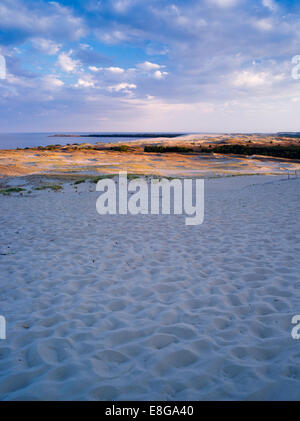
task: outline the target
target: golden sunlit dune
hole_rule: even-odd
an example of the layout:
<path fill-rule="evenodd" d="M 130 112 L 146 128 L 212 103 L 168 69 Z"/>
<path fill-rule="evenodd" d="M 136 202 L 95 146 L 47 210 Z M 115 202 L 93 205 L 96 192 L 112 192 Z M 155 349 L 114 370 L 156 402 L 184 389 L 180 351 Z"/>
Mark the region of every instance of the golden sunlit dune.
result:
<path fill-rule="evenodd" d="M 270 148 L 277 145 L 289 146 L 293 145 L 299 147 L 299 139 L 287 139 L 263 135 L 190 135 L 174 139 L 163 138 L 133 141 L 126 145 L 122 143 L 112 143 L 104 144 L 98 143 L 94 145 L 86 143 L 62 146 L 56 145 L 28 149 L 6 150 L 0 151 L 0 176 L 17 176 L 39 174 L 84 175 L 113 174 L 125 169 L 128 173 L 151 174 L 163 176 L 214 176 L 248 174 L 277 174 L 300 170 L 300 159 L 287 159 L 280 157 L 264 156 L 259 154 L 249 155 L 215 153 L 214 148 L 222 146 L 242 145 L 260 150 L 259 148 Z M 147 146 L 151 153 L 144 151 Z M 160 153 L 160 146 L 162 151 L 168 153 Z M 150 148 L 154 146 L 154 152 Z"/>

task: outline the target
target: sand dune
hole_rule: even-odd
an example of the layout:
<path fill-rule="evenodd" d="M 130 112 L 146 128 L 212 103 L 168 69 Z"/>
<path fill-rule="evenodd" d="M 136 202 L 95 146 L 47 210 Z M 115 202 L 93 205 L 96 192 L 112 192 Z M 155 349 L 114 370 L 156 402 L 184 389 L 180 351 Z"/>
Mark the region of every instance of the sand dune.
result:
<path fill-rule="evenodd" d="M 287 171 L 300 171 L 300 160 L 277 157 L 257 155 L 262 147 L 280 146 L 284 147 L 293 145 L 299 149 L 299 139 L 284 138 L 273 135 L 238 134 L 232 135 L 207 135 L 194 134 L 173 138 L 167 138 L 141 139 L 129 142 L 126 146 L 124 142 L 103 144 L 100 142 L 93 145 L 88 143 L 61 145 L 52 145 L 44 147 L 0 151 L 0 178 L 7 176 L 19 176 L 45 174 L 83 175 L 114 174 L 121 170 L 133 173 L 152 175 L 176 176 L 200 176 L 198 177 L 250 174 L 287 174 Z M 209 153 L 216 146 L 229 146 L 237 145 L 257 147 L 255 154 L 250 156 L 233 154 Z M 150 153 L 144 151 L 144 146 L 189 148 L 195 153 Z M 201 152 L 202 147 L 206 148 L 206 153 Z M 112 150 L 118 148 L 122 150 Z"/>
<path fill-rule="evenodd" d="M 7 340 L 0 342 L 0 399 L 5 400 L 67 399 L 94 400 L 156 400 L 300 399 L 299 343 L 291 338 L 291 317 L 300 312 L 299 283 L 299 194 L 300 180 L 277 177 L 254 176 L 206 180 L 205 224 L 194 227 L 186 227 L 181 216 L 99 216 L 95 209 L 97 194 L 88 182 L 81 184 L 75 189 L 66 182 L 63 192 L 35 191 L 31 194 L 0 196 L 1 220 L 0 262 L 1 312 L 7 318 Z"/>
<path fill-rule="evenodd" d="M 287 159 L 262 156 L 248 156 L 213 154 L 204 154 L 198 155 L 173 153 L 169 154 L 151 154 L 141 151 L 124 153 L 115 151 L 104 150 L 78 150 L 67 152 L 61 151 L 46 151 L 40 152 L 28 150 L 1 151 L 0 168 L 0 179 L 6 176 L 19 176 L 44 174 L 53 175 L 82 175 L 115 174 L 122 169 L 129 173 L 146 174 L 150 175 L 154 174 L 168 176 L 195 176 L 199 177 L 250 174 L 285 174 L 289 172 L 300 171 L 300 161 Z"/>

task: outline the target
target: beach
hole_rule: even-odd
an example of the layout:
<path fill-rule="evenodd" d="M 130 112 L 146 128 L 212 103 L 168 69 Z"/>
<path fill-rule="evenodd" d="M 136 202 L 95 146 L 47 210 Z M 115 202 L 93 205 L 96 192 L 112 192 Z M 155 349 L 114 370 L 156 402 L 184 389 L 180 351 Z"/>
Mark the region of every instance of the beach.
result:
<path fill-rule="evenodd" d="M 259 0 L 254 2 L 238 0 L 167 1 L 110 0 L 0 0 L 0 404 L 9 411 L 29 400 L 29 411 L 67 410 L 69 418 L 80 406 L 85 412 L 97 402 L 97 416 L 125 416 L 140 420 L 145 416 L 201 416 L 203 409 L 232 417 L 240 409 L 256 417 L 263 405 L 247 405 L 250 401 L 272 402 L 277 415 L 287 407 L 281 401 L 300 401 L 300 70 L 300 1 Z"/>
<path fill-rule="evenodd" d="M 62 189 L 34 189 L 41 181 L 28 176 L 1 179 L 4 185 L 24 187 L 23 191 L 0 196 L 0 311 L 7 321 L 7 340 L 0 340 L 0 400 L 300 400 L 299 342 L 291 337 L 293 316 L 300 313 L 299 281 L 300 259 L 299 205 L 300 179 L 284 174 L 205 178 L 205 217 L 202 226 L 185 226 L 183 215 L 99 215 L 96 211 L 96 201 L 99 195 L 94 184 L 87 180 L 77 185 L 68 180 L 47 179 L 47 183 L 58 183 Z"/>

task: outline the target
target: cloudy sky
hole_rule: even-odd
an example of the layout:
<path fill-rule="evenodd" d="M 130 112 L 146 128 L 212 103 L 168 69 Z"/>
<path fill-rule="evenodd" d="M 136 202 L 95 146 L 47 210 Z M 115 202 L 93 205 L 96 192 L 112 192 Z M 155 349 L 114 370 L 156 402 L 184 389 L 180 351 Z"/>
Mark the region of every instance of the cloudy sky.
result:
<path fill-rule="evenodd" d="M 0 53 L 6 60 L 6 79 L 0 69 L 0 132 L 45 131 L 183 131 L 238 132 L 300 130 L 300 79 L 292 78 L 292 71 L 297 76 L 295 55 L 300 55 L 300 0 L 62 0 L 56 1 L 34 0 L 0 0 Z"/>

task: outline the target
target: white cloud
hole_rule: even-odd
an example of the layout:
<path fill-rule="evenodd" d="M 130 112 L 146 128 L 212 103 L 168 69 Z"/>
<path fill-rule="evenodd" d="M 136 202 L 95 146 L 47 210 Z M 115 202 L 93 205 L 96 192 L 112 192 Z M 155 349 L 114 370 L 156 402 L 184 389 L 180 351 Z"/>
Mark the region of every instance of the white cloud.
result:
<path fill-rule="evenodd" d="M 106 70 L 112 73 L 116 74 L 120 74 L 124 73 L 124 69 L 117 67 L 109 67 L 107 68 L 106 69 Z"/>
<path fill-rule="evenodd" d="M 18 76 L 10 73 L 7 73 L 6 76 L 6 82 L 13 85 L 25 88 L 29 87 L 30 88 L 34 87 L 34 81 L 30 79 L 26 78 L 22 76 Z"/>
<path fill-rule="evenodd" d="M 142 70 L 146 71 L 157 70 L 164 66 L 162 66 L 158 64 L 147 61 L 138 64 L 137 67 Z"/>
<path fill-rule="evenodd" d="M 88 44 L 84 43 L 80 43 L 80 48 L 84 50 L 92 50 L 92 47 Z"/>
<path fill-rule="evenodd" d="M 266 83 L 267 73 L 262 72 L 260 73 L 256 73 L 248 71 L 242 71 L 244 72 L 237 73 L 234 78 L 233 83 L 235 86 L 240 87 L 255 87 L 263 85 Z"/>
<path fill-rule="evenodd" d="M 32 38 L 32 36 L 44 38 L 50 36 L 54 37 L 63 35 L 63 39 L 69 39 L 76 40 L 86 34 L 86 29 L 82 19 L 74 16 L 71 8 L 63 6 L 54 1 L 45 3 L 39 1 L 33 8 L 31 2 L 16 0 L 1 0 L 0 9 L 0 14 L 1 18 L 0 25 L 1 29 L 13 29 L 20 32 L 26 38 Z M 64 29 L 62 33 L 62 28 Z"/>
<path fill-rule="evenodd" d="M 126 74 L 127 76 L 136 77 L 136 72 L 139 71 L 144 72 L 148 75 L 156 79 L 162 79 L 168 75 L 168 72 L 160 70 L 166 66 L 146 61 L 145 62 L 137 64 L 136 68 L 124 69 L 119 67 L 115 67 L 111 66 L 106 68 L 93 66 L 89 66 L 89 70 L 95 72 L 104 71 L 116 75 L 121 75 Z"/>
<path fill-rule="evenodd" d="M 156 79 L 162 79 L 169 74 L 167 73 L 169 72 L 167 72 L 158 70 L 154 72 L 153 77 Z"/>
<path fill-rule="evenodd" d="M 259 29 L 264 31 L 268 31 L 272 29 L 273 27 L 271 20 L 267 19 L 262 19 L 254 22 L 254 25 Z"/>
<path fill-rule="evenodd" d="M 114 5 L 113 6 L 116 11 L 120 13 L 124 13 L 127 12 L 132 5 L 132 0 L 116 0 L 118 1 L 114 1 Z"/>
<path fill-rule="evenodd" d="M 94 72 L 104 71 L 104 70 L 110 73 L 117 74 L 122 74 L 126 71 L 122 68 L 118 67 L 108 67 L 106 68 L 93 66 L 89 66 L 89 70 L 90 70 Z"/>
<path fill-rule="evenodd" d="M 52 1 L 48 3 L 56 9 L 56 13 L 62 18 L 62 21 L 57 23 L 57 25 L 62 24 L 64 28 L 70 32 L 70 36 L 74 39 L 77 40 L 86 35 L 87 29 L 84 24 L 82 19 L 74 16 L 72 13 L 72 9 L 68 7 L 63 6 L 56 1 Z M 47 15 L 46 18 L 47 20 Z"/>
<path fill-rule="evenodd" d="M 235 6 L 237 4 L 238 0 L 209 0 L 209 2 L 214 4 L 218 6 L 223 8 Z"/>
<path fill-rule="evenodd" d="M 102 41 L 108 44 L 113 44 L 128 40 L 128 37 L 125 32 L 119 30 L 116 30 L 112 31 L 103 33 L 99 31 L 96 31 L 96 33 L 101 41 Z"/>
<path fill-rule="evenodd" d="M 93 71 L 94 72 L 98 72 L 104 69 L 101 67 L 99 68 L 95 66 L 89 66 L 89 70 Z"/>
<path fill-rule="evenodd" d="M 32 44 L 33 44 L 35 48 L 50 55 L 54 55 L 58 53 L 58 52 L 61 47 L 61 45 L 56 43 L 53 41 L 48 39 L 42 38 L 36 38 L 32 40 Z"/>
<path fill-rule="evenodd" d="M 274 75 L 269 72 L 259 72 L 247 71 L 244 71 L 235 73 L 232 82 L 234 86 L 239 87 L 251 88 L 260 87 L 266 85 L 270 85 L 276 82 L 278 82 L 284 79 L 284 75 L 282 74 Z"/>
<path fill-rule="evenodd" d="M 77 84 L 74 86 L 77 88 L 82 87 L 87 88 L 94 87 L 95 85 L 94 81 L 93 81 L 90 79 L 86 77 L 87 78 L 79 78 Z"/>
<path fill-rule="evenodd" d="M 43 77 L 43 82 L 44 86 L 48 89 L 53 89 L 61 87 L 64 85 L 64 82 L 57 78 L 55 75 L 50 74 Z"/>
<path fill-rule="evenodd" d="M 145 38 L 148 34 L 146 30 L 132 26 L 130 21 L 126 24 L 115 21 L 108 26 L 103 24 L 103 27 L 99 26 L 94 32 L 97 38 L 103 42 L 109 44 L 117 44 L 123 42 L 130 42 L 134 41 L 138 39 Z"/>
<path fill-rule="evenodd" d="M 277 7 L 276 3 L 272 0 L 262 0 L 263 7 L 264 6 L 268 8 L 272 11 L 276 11 Z"/>
<path fill-rule="evenodd" d="M 137 69 L 142 70 L 140 71 L 148 73 L 151 76 L 156 79 L 162 79 L 169 74 L 168 73 L 168 72 L 160 70 L 166 66 L 155 63 L 147 61 L 145 61 L 145 62 L 137 64 Z"/>
<path fill-rule="evenodd" d="M 121 83 L 107 87 L 110 92 L 119 92 L 121 91 L 126 92 L 130 92 L 131 89 L 135 89 L 138 87 L 134 84 L 126 83 Z"/>
<path fill-rule="evenodd" d="M 154 44 L 150 44 L 150 45 L 146 47 L 146 53 L 149 55 L 164 55 L 168 54 L 169 50 L 169 48 L 168 47 L 164 45 L 160 46 Z"/>
<path fill-rule="evenodd" d="M 69 53 L 64 52 L 59 55 L 58 60 L 58 64 L 64 72 L 74 72 L 79 64 L 79 61 L 77 60 L 73 60 L 70 56 L 72 53 L 72 51 L 67 52 Z"/>

